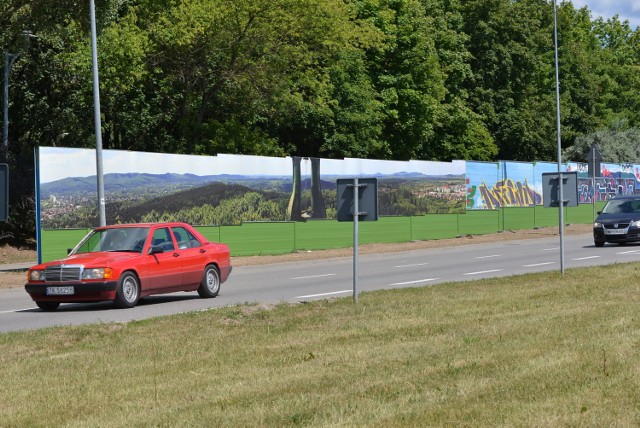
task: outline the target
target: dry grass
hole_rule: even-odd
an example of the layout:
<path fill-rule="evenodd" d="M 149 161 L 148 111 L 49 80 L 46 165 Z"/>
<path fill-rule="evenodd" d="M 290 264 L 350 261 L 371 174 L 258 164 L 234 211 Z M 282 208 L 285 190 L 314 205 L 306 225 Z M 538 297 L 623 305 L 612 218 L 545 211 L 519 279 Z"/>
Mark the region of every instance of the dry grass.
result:
<path fill-rule="evenodd" d="M 637 426 L 640 422 L 640 320 L 637 315 L 640 292 L 636 279 L 640 271 L 637 263 L 567 271 L 564 276 L 556 272 L 411 289 L 363 293 L 357 307 L 348 299 L 265 307 L 241 306 L 130 323 L 61 328 L 0 335 L 0 413 L 5 426 L 343 426 Z"/>
<path fill-rule="evenodd" d="M 35 250 L 20 249 L 6 245 L 0 247 L 0 265 L 5 264 L 17 263 L 26 262 L 35 262 L 37 259 L 37 254 Z"/>
<path fill-rule="evenodd" d="M 0 265 L 16 263 L 31 262 L 35 263 L 37 259 L 37 253 L 33 250 L 20 249 L 6 245 L 1 247 L 0 248 Z M 0 274 L 0 289 L 23 287 L 26 280 L 26 276 L 25 272 L 3 271 Z"/>

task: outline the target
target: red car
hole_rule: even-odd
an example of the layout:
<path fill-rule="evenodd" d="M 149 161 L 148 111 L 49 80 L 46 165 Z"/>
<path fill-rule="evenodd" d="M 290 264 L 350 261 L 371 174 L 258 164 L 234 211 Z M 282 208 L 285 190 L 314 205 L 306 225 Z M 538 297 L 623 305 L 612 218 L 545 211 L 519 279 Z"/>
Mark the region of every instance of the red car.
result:
<path fill-rule="evenodd" d="M 154 294 L 182 291 L 197 291 L 201 297 L 210 298 L 218 295 L 221 283 L 226 281 L 231 271 L 229 247 L 224 244 L 210 242 L 190 225 L 176 222 L 172 223 L 135 224 L 107 226 L 96 228 L 81 240 L 66 258 L 33 266 L 28 272 L 28 281 L 25 288 L 37 305 L 45 311 L 53 311 L 62 303 L 113 301 L 116 307 L 127 308 L 135 306 L 141 298 Z"/>

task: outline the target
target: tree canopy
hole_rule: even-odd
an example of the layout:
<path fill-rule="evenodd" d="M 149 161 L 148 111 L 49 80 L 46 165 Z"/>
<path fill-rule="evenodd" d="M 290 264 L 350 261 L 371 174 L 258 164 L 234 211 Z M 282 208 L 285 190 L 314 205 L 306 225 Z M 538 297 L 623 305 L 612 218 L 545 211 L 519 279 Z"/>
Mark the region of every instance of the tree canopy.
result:
<path fill-rule="evenodd" d="M 556 152 L 553 2 L 541 0 L 96 0 L 103 148 L 112 149 L 213 155 L 217 153 L 434 160 L 554 160 Z M 10 72 L 9 163 L 26 169 L 32 164 L 34 146 L 95 147 L 88 1 L 6 0 L 0 5 L 0 43 L 11 52 L 20 54 Z M 561 2 L 558 11 L 562 146 L 571 155 L 570 148 L 589 136 L 615 128 L 621 122 L 631 131 L 640 127 L 640 31 L 617 17 L 593 20 L 587 8 L 576 9 L 571 2 Z M 20 35 L 28 28 L 34 35 L 28 48 L 22 47 Z M 12 194 L 33 195 L 28 189 L 12 190 Z"/>
<path fill-rule="evenodd" d="M 104 148 L 202 154 L 231 153 L 336 157 L 353 156 L 401 159 L 550 160 L 555 154 L 553 31 L 553 5 L 545 0 L 201 0 L 168 1 L 142 0 L 102 0 L 96 2 Z M 63 2 L 7 0 L 1 8 L 0 40 L 9 50 L 17 51 L 21 32 L 27 28 L 37 35 L 28 50 L 22 50 L 11 74 L 11 153 L 30 152 L 34 146 L 46 144 L 91 147 L 94 143 L 92 120 L 92 84 L 87 3 L 67 0 Z M 560 5 L 558 22 L 561 88 L 563 147 L 568 148 L 580 137 L 624 120 L 632 127 L 638 127 L 640 70 L 639 32 L 617 18 L 592 20 L 589 11 L 566 2 Z"/>

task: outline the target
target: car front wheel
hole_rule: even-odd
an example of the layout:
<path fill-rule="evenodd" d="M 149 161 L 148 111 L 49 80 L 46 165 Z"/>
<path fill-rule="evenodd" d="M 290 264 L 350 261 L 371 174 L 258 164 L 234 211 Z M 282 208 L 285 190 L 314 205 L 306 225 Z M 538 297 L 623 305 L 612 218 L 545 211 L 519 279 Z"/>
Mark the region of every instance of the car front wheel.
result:
<path fill-rule="evenodd" d="M 605 243 L 604 241 L 595 240 L 594 243 L 596 247 L 603 247 Z"/>
<path fill-rule="evenodd" d="M 51 312 L 49 311 L 54 311 L 59 307 L 60 303 L 58 302 L 54 302 L 36 301 L 37 306 L 44 311 Z"/>
<path fill-rule="evenodd" d="M 216 266 L 212 265 L 208 265 L 205 269 L 203 278 L 200 286 L 198 289 L 198 293 L 201 297 L 206 298 L 212 298 L 217 296 L 219 292 L 220 288 L 220 275 L 218 270 Z"/>
<path fill-rule="evenodd" d="M 125 272 L 121 277 L 118 283 L 114 305 L 118 308 L 132 308 L 138 303 L 140 296 L 140 287 L 138 279 L 132 272 Z"/>

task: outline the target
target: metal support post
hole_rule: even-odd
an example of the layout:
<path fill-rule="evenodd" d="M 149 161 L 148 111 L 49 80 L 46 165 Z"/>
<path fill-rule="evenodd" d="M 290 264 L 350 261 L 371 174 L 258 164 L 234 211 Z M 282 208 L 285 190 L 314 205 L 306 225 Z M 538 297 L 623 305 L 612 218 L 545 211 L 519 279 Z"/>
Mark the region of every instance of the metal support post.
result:
<path fill-rule="evenodd" d="M 95 7 L 94 0 L 90 0 L 90 16 L 91 36 L 92 58 L 93 82 L 94 106 L 94 120 L 96 143 L 97 188 L 98 198 L 99 223 L 100 227 L 106 225 L 105 202 L 104 190 L 103 173 L 102 145 L 101 130 L 101 118 L 100 107 L 99 84 L 97 50 L 97 36 L 95 14 Z"/>
<path fill-rule="evenodd" d="M 8 163 L 8 139 L 9 117 L 8 113 L 9 101 L 9 81 L 10 71 L 15 61 L 19 55 L 17 54 L 11 54 L 6 48 L 4 51 L 4 66 L 3 89 L 3 123 L 2 146 L 3 163 Z"/>
<path fill-rule="evenodd" d="M 561 125 L 560 102 L 559 75 L 558 52 L 557 19 L 557 1 L 554 0 L 554 46 L 555 68 L 556 92 L 556 99 L 557 113 L 556 117 L 557 137 L 558 175 L 559 173 L 559 224 L 560 246 L 560 257 L 561 273 L 564 274 L 564 204 L 565 204 L 563 191 L 564 183 L 562 174 L 561 155 Z"/>
<path fill-rule="evenodd" d="M 368 184 L 360 184 L 358 178 L 354 178 L 352 184 L 346 186 L 353 189 L 353 240 L 354 238 L 353 247 L 353 298 L 356 305 L 358 301 L 358 255 L 359 233 L 359 215 L 367 215 L 367 212 L 360 212 L 359 202 L 360 194 L 360 188 L 366 188 Z"/>

